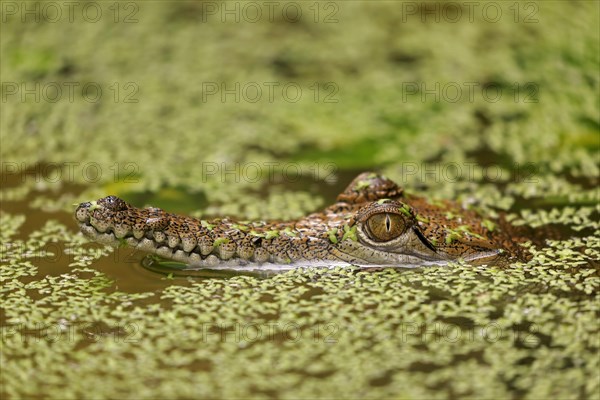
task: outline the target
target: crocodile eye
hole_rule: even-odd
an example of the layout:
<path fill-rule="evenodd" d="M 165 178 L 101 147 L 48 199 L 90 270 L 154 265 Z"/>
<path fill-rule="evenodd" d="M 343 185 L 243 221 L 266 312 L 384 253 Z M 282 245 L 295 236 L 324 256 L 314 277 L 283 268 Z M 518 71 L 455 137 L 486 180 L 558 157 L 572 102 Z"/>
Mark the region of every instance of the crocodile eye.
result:
<path fill-rule="evenodd" d="M 372 240 L 380 242 L 385 242 L 393 239 L 401 235 L 405 231 L 406 225 L 403 219 L 399 214 L 389 213 L 379 213 L 373 215 L 366 220 L 366 231 Z"/>

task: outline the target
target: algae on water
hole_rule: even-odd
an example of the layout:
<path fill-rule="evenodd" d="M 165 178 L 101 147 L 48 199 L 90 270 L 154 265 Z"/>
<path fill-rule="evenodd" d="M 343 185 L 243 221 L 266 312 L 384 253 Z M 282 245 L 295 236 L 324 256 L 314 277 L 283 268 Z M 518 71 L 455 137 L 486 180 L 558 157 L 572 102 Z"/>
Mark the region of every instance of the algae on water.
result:
<path fill-rule="evenodd" d="M 18 9 L 3 8 L 0 41 L 2 81 L 0 224 L 0 368 L 0 395 L 9 398 L 203 398 L 599 398 L 599 284 L 598 180 L 600 151 L 598 2 L 481 3 L 469 19 L 467 4 L 456 3 L 464 15 L 457 23 L 444 17 L 442 2 L 347 2 L 282 2 L 279 9 L 300 7 L 303 13 L 296 22 L 278 12 L 270 21 L 266 8 L 258 21 L 223 19 L 220 9 L 239 5 L 221 2 L 136 2 L 118 3 L 91 2 L 102 9 L 103 17 L 94 22 L 75 14 L 73 21 L 23 18 L 20 11 L 45 7 L 41 2 L 3 2 Z M 505 211 L 510 222 L 539 232 L 551 225 L 561 234 L 527 244 L 532 260 L 507 267 L 473 267 L 463 264 L 410 270 L 302 269 L 271 276 L 257 274 L 181 277 L 175 269 L 166 277 L 141 267 L 141 253 L 91 244 L 76 232 L 72 204 L 112 194 L 123 196 L 139 206 L 153 205 L 203 218 L 217 214 L 249 219 L 294 218 L 326 205 L 340 185 L 364 170 L 380 170 L 410 191 L 438 201 L 449 198 L 481 211 L 492 222 Z M 487 3 L 502 9 L 497 21 L 481 11 Z M 355 233 L 348 229 L 341 240 L 353 240 Z"/>

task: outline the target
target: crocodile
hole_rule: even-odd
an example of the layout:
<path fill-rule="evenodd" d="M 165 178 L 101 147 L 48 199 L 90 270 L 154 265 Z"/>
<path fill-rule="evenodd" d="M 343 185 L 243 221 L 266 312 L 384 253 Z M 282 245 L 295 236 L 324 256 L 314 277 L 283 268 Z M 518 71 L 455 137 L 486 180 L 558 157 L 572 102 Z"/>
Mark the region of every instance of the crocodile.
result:
<path fill-rule="evenodd" d="M 506 225 L 483 218 L 477 213 L 451 201 L 429 201 L 425 198 L 409 194 L 393 181 L 379 174 L 367 172 L 356 177 L 343 192 L 338 195 L 335 203 L 321 211 L 293 221 L 246 222 L 228 218 L 205 220 L 170 213 L 158 208 L 137 208 L 113 195 L 94 201 L 79 204 L 74 214 L 83 234 L 93 241 L 118 247 L 127 246 L 168 259 L 188 264 L 190 268 L 246 268 L 254 266 L 267 269 L 279 266 L 340 265 L 414 267 L 433 264 L 440 265 L 461 260 L 473 265 L 503 265 L 523 258 L 522 238 L 512 235 Z"/>

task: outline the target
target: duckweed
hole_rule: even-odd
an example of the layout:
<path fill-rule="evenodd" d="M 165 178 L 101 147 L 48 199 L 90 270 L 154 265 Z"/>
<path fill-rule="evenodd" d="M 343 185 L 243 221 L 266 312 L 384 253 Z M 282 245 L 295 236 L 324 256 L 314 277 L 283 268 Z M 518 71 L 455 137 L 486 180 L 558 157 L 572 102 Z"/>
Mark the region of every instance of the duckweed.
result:
<path fill-rule="evenodd" d="M 539 2 L 536 24 L 505 18 L 492 24 L 479 14 L 470 23 L 424 23 L 393 2 L 337 2 L 336 23 L 314 23 L 310 17 L 292 25 L 282 17 L 263 23 L 221 23 L 218 16 L 201 21 L 201 2 L 155 2 L 140 4 L 134 25 L 104 18 L 96 23 L 21 23 L 17 14 L 2 24 L 0 65 L 4 82 L 41 83 L 68 82 L 137 85 L 139 102 L 108 101 L 89 102 L 79 92 L 72 102 L 23 101 L 6 93 L 0 124 L 2 169 L 0 228 L 0 396 L 8 398 L 396 398 L 419 399 L 448 398 L 599 398 L 599 261 L 600 257 L 598 131 L 598 16 L 596 2 Z M 532 259 L 504 267 L 457 264 L 413 269 L 306 268 L 269 275 L 260 272 L 182 277 L 174 263 L 164 276 L 144 269 L 136 252 L 89 243 L 76 232 L 72 204 L 112 194 L 128 194 L 142 203 L 158 192 L 203 200 L 188 206 L 196 217 L 233 215 L 250 220 L 295 218 L 325 206 L 357 171 L 379 169 L 411 193 L 428 196 L 436 203 L 450 198 L 485 215 L 487 229 L 496 229 L 496 218 L 505 211 L 510 224 L 540 232 L 549 225 L 560 228 L 558 236 L 535 238 L 525 245 Z M 220 95 L 203 99 L 202 82 L 233 86 L 237 82 L 298 83 L 307 95 L 299 101 L 222 102 Z M 435 86 L 470 83 L 502 89 L 506 95 L 492 103 L 481 96 L 453 102 L 422 97 Z M 329 233 L 330 240 L 357 240 L 355 227 Z M 338 88 L 332 102 L 315 101 L 316 88 Z M 410 96 L 406 85 L 425 84 Z M 249 230 L 261 224 L 241 223 L 236 228 Z M 276 234 L 295 235 L 288 228 Z"/>

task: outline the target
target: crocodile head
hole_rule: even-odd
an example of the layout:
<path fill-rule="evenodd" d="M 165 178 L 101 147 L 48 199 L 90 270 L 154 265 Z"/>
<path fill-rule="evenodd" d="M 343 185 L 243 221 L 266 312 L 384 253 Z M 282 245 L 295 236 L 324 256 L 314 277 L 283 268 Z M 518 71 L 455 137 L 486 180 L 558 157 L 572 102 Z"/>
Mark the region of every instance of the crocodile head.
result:
<path fill-rule="evenodd" d="M 372 173 L 362 173 L 338 197 L 335 203 L 321 211 L 297 220 L 281 222 L 273 221 L 238 222 L 227 218 L 207 221 L 169 213 L 157 208 L 137 208 L 114 196 L 80 204 L 74 214 L 82 232 L 92 240 L 115 246 L 126 245 L 170 259 L 186 263 L 193 267 L 242 267 L 258 265 L 262 268 L 277 265 L 381 265 L 411 267 L 429 264 L 441 264 L 460 259 L 476 264 L 496 262 L 510 253 L 505 235 L 471 210 L 466 210 L 451 202 L 431 202 L 419 197 L 406 195 L 396 183 L 380 175 Z"/>
<path fill-rule="evenodd" d="M 504 258 L 505 252 L 496 239 L 489 228 L 476 213 L 466 210 L 451 202 L 443 202 L 431 203 L 420 197 L 405 195 L 397 184 L 383 176 L 372 173 L 362 173 L 338 197 L 338 206 L 354 215 L 348 224 L 356 231 L 356 240 L 340 242 L 336 249 L 348 256 L 356 257 L 359 263 L 385 265 L 417 266 L 428 264 L 440 264 L 461 259 L 476 264 L 493 262 Z"/>

